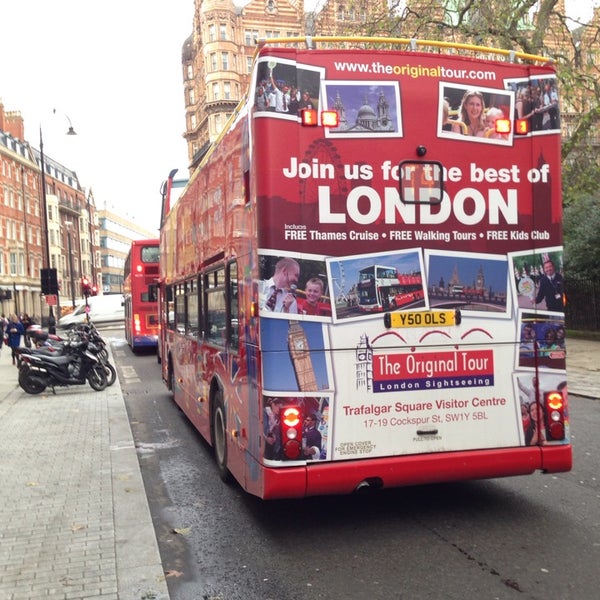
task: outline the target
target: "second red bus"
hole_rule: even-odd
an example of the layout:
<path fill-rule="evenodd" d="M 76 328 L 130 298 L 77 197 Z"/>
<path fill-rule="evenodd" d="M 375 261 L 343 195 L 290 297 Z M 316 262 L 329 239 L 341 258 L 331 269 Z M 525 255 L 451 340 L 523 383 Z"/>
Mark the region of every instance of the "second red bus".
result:
<path fill-rule="evenodd" d="M 124 281 L 123 286 L 125 314 L 125 334 L 127 342 L 133 351 L 145 348 L 156 348 L 158 343 L 159 328 L 158 315 L 158 288 L 157 284 L 159 269 L 159 239 L 148 239 L 133 241 L 124 266 Z"/>

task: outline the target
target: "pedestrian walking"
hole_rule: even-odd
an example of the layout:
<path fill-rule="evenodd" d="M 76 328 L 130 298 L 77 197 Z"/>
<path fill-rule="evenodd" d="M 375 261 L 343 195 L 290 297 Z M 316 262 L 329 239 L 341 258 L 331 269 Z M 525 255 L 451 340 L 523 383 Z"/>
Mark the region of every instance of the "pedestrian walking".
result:
<path fill-rule="evenodd" d="M 28 330 L 33 323 L 33 319 L 31 319 L 28 313 L 23 313 L 20 318 L 20 321 L 23 327 L 24 332 L 23 334 L 25 346 L 30 349 L 32 345 L 31 339 L 29 336 Z"/>
<path fill-rule="evenodd" d="M 10 321 L 7 327 L 8 335 L 8 344 L 11 348 L 12 364 L 17 365 L 17 355 L 16 350 L 21 344 L 21 338 L 25 332 L 22 324 L 16 314 L 11 314 Z"/>

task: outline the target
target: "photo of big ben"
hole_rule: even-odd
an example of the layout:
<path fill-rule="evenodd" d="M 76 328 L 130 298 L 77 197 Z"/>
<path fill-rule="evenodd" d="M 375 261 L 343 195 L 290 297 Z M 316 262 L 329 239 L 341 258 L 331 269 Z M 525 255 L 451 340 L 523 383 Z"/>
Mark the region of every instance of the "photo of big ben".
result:
<path fill-rule="evenodd" d="M 288 329 L 288 345 L 293 366 L 299 390 L 302 391 L 315 391 L 318 389 L 314 370 L 310 355 L 310 351 L 306 334 L 298 321 L 290 321 Z"/>

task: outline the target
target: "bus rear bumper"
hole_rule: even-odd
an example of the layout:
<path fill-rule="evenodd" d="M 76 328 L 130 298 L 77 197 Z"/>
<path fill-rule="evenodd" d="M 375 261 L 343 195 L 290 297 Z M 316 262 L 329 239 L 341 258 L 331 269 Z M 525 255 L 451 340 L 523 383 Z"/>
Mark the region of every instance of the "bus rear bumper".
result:
<path fill-rule="evenodd" d="M 150 335 L 148 336 L 134 336 L 132 339 L 132 347 L 137 348 L 154 348 L 158 346 L 158 335 Z"/>
<path fill-rule="evenodd" d="M 306 466 L 274 469 L 265 467 L 262 495 L 263 499 L 289 498 L 320 495 L 348 494 L 364 488 L 388 488 L 477 479 L 496 478 L 530 474 L 538 470 L 549 473 L 570 471 L 572 464 L 572 452 L 570 444 L 555 446 L 495 449 L 434 454 L 429 454 L 351 461 L 310 464 Z"/>

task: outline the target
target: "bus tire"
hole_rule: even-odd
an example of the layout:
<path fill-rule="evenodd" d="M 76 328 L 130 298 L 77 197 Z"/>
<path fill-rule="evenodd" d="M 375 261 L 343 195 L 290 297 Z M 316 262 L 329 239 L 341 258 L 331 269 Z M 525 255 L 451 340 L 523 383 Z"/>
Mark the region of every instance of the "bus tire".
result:
<path fill-rule="evenodd" d="M 227 482 L 230 480 L 230 474 L 227 465 L 227 431 L 226 414 L 223 401 L 223 391 L 218 387 L 214 394 L 211 413 L 212 421 L 212 427 L 211 427 L 213 451 L 219 475 L 222 481 Z"/>

